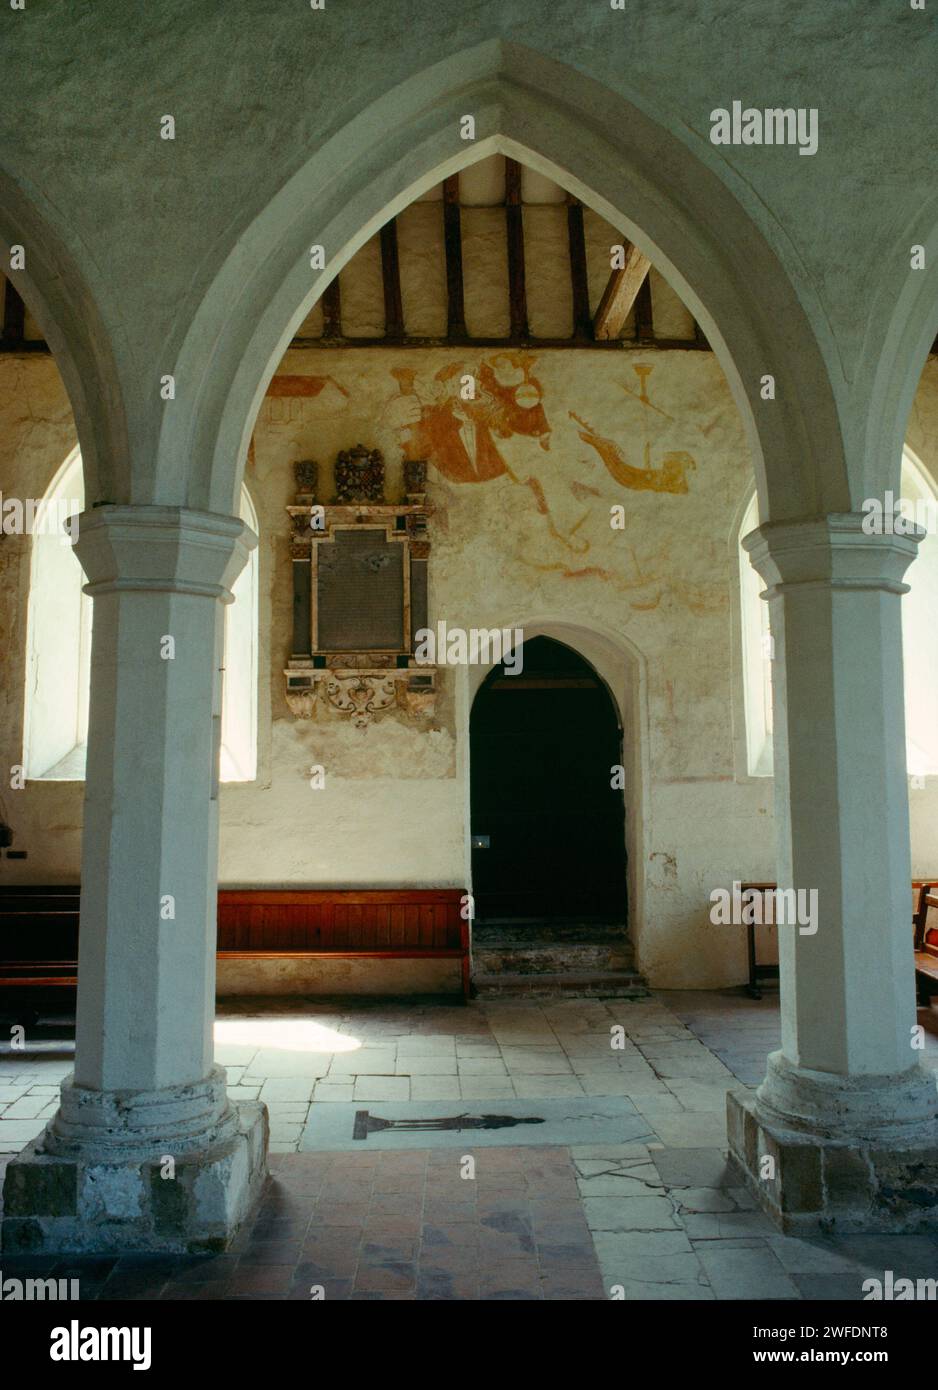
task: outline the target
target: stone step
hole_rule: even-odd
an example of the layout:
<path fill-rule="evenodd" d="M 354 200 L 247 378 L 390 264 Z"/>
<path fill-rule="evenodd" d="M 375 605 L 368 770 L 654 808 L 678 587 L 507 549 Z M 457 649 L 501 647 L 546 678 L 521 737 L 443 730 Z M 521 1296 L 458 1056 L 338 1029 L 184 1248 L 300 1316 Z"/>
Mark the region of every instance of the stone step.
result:
<path fill-rule="evenodd" d="M 622 923 L 584 922 L 574 919 L 543 920 L 544 919 L 489 919 L 476 921 L 473 926 L 473 942 L 475 946 L 495 947 L 514 944 L 540 946 L 556 943 L 621 945 L 628 942 L 627 929 Z"/>
<path fill-rule="evenodd" d="M 503 971 L 496 973 L 477 972 L 473 974 L 473 985 L 477 994 L 485 997 L 550 996 L 559 994 L 592 997 L 643 998 L 649 995 L 648 985 L 641 975 L 632 970 L 572 971 L 526 973 Z"/>
<path fill-rule="evenodd" d="M 630 970 L 634 963 L 631 945 L 620 937 L 615 943 L 597 942 L 513 942 L 497 945 L 473 943 L 473 961 L 475 969 L 485 975 L 513 974 L 522 975 L 577 973 L 600 973 L 614 971 Z"/>

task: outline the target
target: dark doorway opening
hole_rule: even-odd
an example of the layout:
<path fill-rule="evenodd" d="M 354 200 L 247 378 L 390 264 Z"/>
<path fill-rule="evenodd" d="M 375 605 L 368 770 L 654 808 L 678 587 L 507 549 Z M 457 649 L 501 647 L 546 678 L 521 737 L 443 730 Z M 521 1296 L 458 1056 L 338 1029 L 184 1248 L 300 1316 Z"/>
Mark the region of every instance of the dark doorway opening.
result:
<path fill-rule="evenodd" d="M 472 864 L 476 922 L 625 924 L 627 907 L 624 794 L 612 786 L 613 768 L 622 765 L 622 733 L 612 696 L 592 666 L 568 646 L 542 635 L 524 643 L 522 673 L 508 675 L 503 664 L 492 671 L 476 695 L 470 718 Z"/>

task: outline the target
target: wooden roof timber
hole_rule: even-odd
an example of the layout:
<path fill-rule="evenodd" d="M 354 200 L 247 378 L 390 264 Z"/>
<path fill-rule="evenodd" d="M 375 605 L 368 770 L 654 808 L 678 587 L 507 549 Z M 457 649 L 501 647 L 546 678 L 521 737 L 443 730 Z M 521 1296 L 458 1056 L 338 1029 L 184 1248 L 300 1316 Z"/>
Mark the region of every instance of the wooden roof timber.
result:
<path fill-rule="evenodd" d="M 521 197 L 521 167 L 516 160 L 505 157 L 505 191 L 507 257 L 509 288 L 510 339 L 517 344 L 529 336 L 526 285 L 523 216 Z"/>
<path fill-rule="evenodd" d="M 623 326 L 649 272 L 651 263 L 637 247 L 630 243 L 626 243 L 625 263 L 622 267 L 612 270 L 594 319 L 594 335 L 597 341 L 607 341 L 619 337 Z"/>
<path fill-rule="evenodd" d="M 447 337 L 458 339 L 465 338 L 466 334 L 462 259 L 461 214 L 459 195 L 458 173 L 448 177 L 444 182 L 443 212 L 444 218 L 444 245 L 447 292 Z"/>

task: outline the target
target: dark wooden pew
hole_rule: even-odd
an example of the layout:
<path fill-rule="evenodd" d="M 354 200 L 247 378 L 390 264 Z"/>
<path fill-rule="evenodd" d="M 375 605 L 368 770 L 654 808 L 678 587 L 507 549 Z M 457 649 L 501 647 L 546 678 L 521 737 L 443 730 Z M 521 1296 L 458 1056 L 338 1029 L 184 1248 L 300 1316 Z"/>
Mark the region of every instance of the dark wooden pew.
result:
<path fill-rule="evenodd" d="M 77 980 L 77 960 L 79 905 L 79 890 L 77 886 L 43 886 L 1 885 L 0 890 L 0 990 L 12 987 L 48 989 L 74 988 Z"/>
<path fill-rule="evenodd" d="M 919 1005 L 928 1009 L 931 995 L 938 993 L 938 878 L 930 880 L 912 880 L 913 906 L 912 920 L 916 986 Z M 755 926 L 747 926 L 749 966 L 749 980 L 746 991 L 754 998 L 761 998 L 761 987 L 767 980 L 778 981 L 778 967 L 776 963 L 765 964 L 757 962 Z M 751 889 L 761 893 L 776 889 L 776 883 L 740 883 L 741 894 Z"/>
<path fill-rule="evenodd" d="M 217 961 L 348 959 L 448 959 L 458 963 L 462 998 L 468 998 L 470 989 L 469 924 L 461 915 L 465 892 L 459 889 L 315 890 L 309 889 L 219 889 Z M 0 989 L 73 989 L 77 982 L 78 940 L 80 889 L 76 886 L 34 886 L 0 885 Z"/>
<path fill-rule="evenodd" d="M 914 930 L 914 957 L 916 984 L 919 1006 L 929 1009 L 932 995 L 938 994 L 938 890 L 934 884 L 921 884 L 919 890 L 916 911 L 913 918 Z"/>
<path fill-rule="evenodd" d="M 266 888 L 241 890 L 221 889 L 218 901 L 218 962 L 261 959 L 302 960 L 318 959 L 451 960 L 459 963 L 462 998 L 470 997 L 469 922 L 460 915 L 465 896 L 462 889 L 307 890 Z"/>
<path fill-rule="evenodd" d="M 779 967 L 777 962 L 764 963 L 757 961 L 756 924 L 749 924 L 747 928 L 747 945 L 749 976 L 747 992 L 752 999 L 762 999 L 762 986 L 766 984 L 777 988 L 779 979 Z M 774 890 L 777 884 L 761 882 L 740 883 L 741 895 L 752 889 L 763 895 L 768 890 Z M 763 910 L 763 922 L 766 915 Z"/>

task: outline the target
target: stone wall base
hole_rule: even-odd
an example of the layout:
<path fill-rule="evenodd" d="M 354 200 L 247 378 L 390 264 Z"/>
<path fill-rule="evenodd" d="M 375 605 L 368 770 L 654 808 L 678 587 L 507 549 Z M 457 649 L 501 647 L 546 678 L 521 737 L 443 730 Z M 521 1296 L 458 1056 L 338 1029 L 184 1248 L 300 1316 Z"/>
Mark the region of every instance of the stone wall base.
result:
<path fill-rule="evenodd" d="M 307 958 L 258 957 L 247 960 L 218 959 L 216 977 L 216 997 L 292 995 L 325 996 L 427 996 L 450 995 L 462 997 L 462 961 L 447 959 L 343 958 L 321 955 Z"/>
<path fill-rule="evenodd" d="M 194 1253 L 223 1250 L 232 1240 L 258 1198 L 267 1174 L 268 1123 L 266 1107 L 256 1101 L 238 1105 L 235 1132 L 207 1148 L 182 1154 L 139 1160 L 60 1155 L 43 1150 L 44 1133 L 31 1142 L 7 1167 L 3 1191 L 2 1249 L 4 1253 L 83 1252 L 159 1252 Z"/>
<path fill-rule="evenodd" d="M 772 1126 L 760 1118 L 754 1095 L 727 1094 L 727 1122 L 730 1153 L 748 1187 L 768 1215 L 784 1232 L 908 1232 L 938 1229 L 938 1143 L 904 1147 L 826 1139 Z"/>

